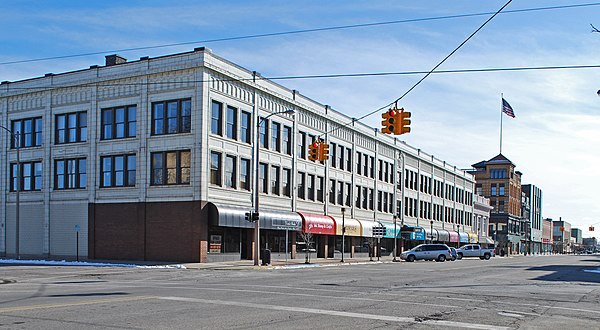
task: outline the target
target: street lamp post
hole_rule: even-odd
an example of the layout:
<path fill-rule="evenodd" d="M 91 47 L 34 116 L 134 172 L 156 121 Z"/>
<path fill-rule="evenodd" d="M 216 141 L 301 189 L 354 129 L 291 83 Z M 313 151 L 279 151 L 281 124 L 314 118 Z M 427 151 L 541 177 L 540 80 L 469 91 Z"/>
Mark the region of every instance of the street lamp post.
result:
<path fill-rule="evenodd" d="M 259 203 L 259 156 L 260 152 L 259 139 L 259 131 L 262 124 L 264 122 L 270 117 L 274 115 L 287 114 L 292 114 L 296 111 L 292 109 L 288 109 L 288 110 L 277 112 L 272 113 L 261 119 L 257 120 L 256 128 L 254 134 L 254 148 L 253 152 L 254 162 L 254 207 L 254 211 L 258 216 L 255 222 L 255 238 L 254 261 L 254 265 L 257 266 L 259 265 L 260 257 L 260 226 Z"/>
<path fill-rule="evenodd" d="M 400 183 L 402 188 L 401 191 L 401 206 L 400 210 L 397 210 L 397 214 L 396 217 L 400 216 L 401 221 L 400 238 L 401 247 L 400 252 L 403 253 L 404 251 L 404 238 L 402 234 L 402 230 L 404 226 L 404 213 L 403 209 L 406 208 L 405 201 L 404 192 L 406 188 L 404 184 L 405 181 L 406 183 L 405 172 L 405 160 L 404 155 L 401 151 L 400 156 L 402 163 L 402 170 L 401 168 L 402 173 L 400 177 L 401 178 L 401 182 Z"/>
<path fill-rule="evenodd" d="M 394 241 L 393 258 L 392 262 L 397 262 L 398 260 L 396 259 L 397 251 L 397 215 L 395 215 L 393 216 L 394 224 Z"/>
<path fill-rule="evenodd" d="M 16 174 L 17 181 L 15 207 L 16 207 L 15 214 L 16 250 L 15 249 L 17 259 L 20 259 L 20 197 L 21 183 L 20 148 L 20 133 L 14 133 L 9 129 L 1 125 L 0 124 L 0 128 L 6 130 L 10 135 L 17 153 L 16 165 L 17 169 Z M 12 184 L 12 182 L 8 181 Z"/>
<path fill-rule="evenodd" d="M 430 243 L 433 243 L 433 220 L 431 220 L 430 223 Z"/>
<path fill-rule="evenodd" d="M 342 218 L 342 243 L 341 258 L 341 262 L 344 262 L 344 258 L 345 242 L 345 208 L 343 207 L 341 208 Z"/>

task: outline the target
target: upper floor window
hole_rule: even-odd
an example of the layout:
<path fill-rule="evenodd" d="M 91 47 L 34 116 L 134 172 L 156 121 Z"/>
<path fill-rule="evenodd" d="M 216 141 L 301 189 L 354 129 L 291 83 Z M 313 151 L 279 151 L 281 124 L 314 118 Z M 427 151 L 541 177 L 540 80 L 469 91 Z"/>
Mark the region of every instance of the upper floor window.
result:
<path fill-rule="evenodd" d="M 322 202 L 324 202 L 324 177 L 318 176 L 316 182 L 316 195 L 317 201 Z"/>
<path fill-rule="evenodd" d="M 241 158 L 240 161 L 240 171 L 239 184 L 240 188 L 246 190 L 250 190 L 250 160 L 248 159 Z"/>
<path fill-rule="evenodd" d="M 86 188 L 87 181 L 86 170 L 86 158 L 80 158 L 78 159 L 74 159 L 56 160 L 55 163 L 54 187 L 58 190 L 67 189 L 73 189 Z"/>
<path fill-rule="evenodd" d="M 137 108 L 134 104 L 130 106 L 102 109 L 101 122 L 102 127 L 101 138 L 103 140 L 127 138 L 136 136 L 136 112 Z"/>
<path fill-rule="evenodd" d="M 272 122 L 271 129 L 271 140 L 272 138 L 271 146 L 272 150 L 279 151 L 277 152 L 281 151 L 280 142 L 281 128 L 281 124 L 274 122 Z"/>
<path fill-rule="evenodd" d="M 250 113 L 243 111 L 241 113 L 241 123 L 240 138 L 241 142 L 248 143 L 248 145 L 251 141 L 251 133 L 252 135 L 251 122 L 252 122 L 251 115 Z"/>
<path fill-rule="evenodd" d="M 212 150 L 210 157 L 210 183 L 216 185 L 221 186 L 222 182 L 221 176 L 222 177 L 221 153 L 213 151 Z"/>
<path fill-rule="evenodd" d="M 225 186 L 229 188 L 236 188 L 237 178 L 236 169 L 237 169 L 236 165 L 237 161 L 236 163 L 237 158 L 236 157 L 231 155 L 227 155 L 225 158 Z"/>
<path fill-rule="evenodd" d="M 268 121 L 263 118 L 260 118 L 259 135 L 259 143 L 260 147 L 264 148 L 268 148 Z"/>
<path fill-rule="evenodd" d="M 11 148 L 14 149 L 18 147 L 22 148 L 40 146 L 42 145 L 42 120 L 41 116 L 36 118 L 31 118 L 15 120 L 11 121 L 12 130 L 13 134 L 16 134 L 17 139 L 13 139 L 11 139 Z M 16 140 L 18 140 L 18 146 L 17 144 Z"/>
<path fill-rule="evenodd" d="M 283 195 L 287 197 L 291 197 L 291 169 L 285 168 L 283 168 L 282 177 L 282 183 Z"/>
<path fill-rule="evenodd" d="M 305 192 L 306 182 L 305 184 L 306 177 L 306 173 L 302 172 L 298 172 L 297 175 L 297 181 L 296 185 L 297 189 L 297 194 L 298 198 L 303 199 L 307 198 L 306 197 Z"/>
<path fill-rule="evenodd" d="M 271 193 L 275 195 L 280 195 L 280 187 L 281 183 L 280 178 L 280 167 L 278 166 L 271 166 L 271 172 L 270 176 L 271 186 Z"/>
<path fill-rule="evenodd" d="M 237 112 L 238 112 L 237 108 L 228 105 L 227 110 L 226 135 L 226 136 L 231 139 L 237 140 Z"/>
<path fill-rule="evenodd" d="M 87 112 L 74 112 L 58 115 L 56 115 L 56 136 L 55 138 L 56 144 L 83 142 L 87 141 Z"/>
<path fill-rule="evenodd" d="M 497 195 L 501 196 L 505 196 L 505 186 L 504 184 L 500 184 L 499 187 L 499 194 Z"/>
<path fill-rule="evenodd" d="M 292 153 L 292 147 L 291 143 L 292 135 L 292 131 L 291 127 L 287 126 L 283 126 L 282 139 L 282 151 L 284 154 L 291 155 Z"/>
<path fill-rule="evenodd" d="M 136 156 L 132 154 L 133 155 L 114 155 L 101 157 L 101 178 L 100 187 L 133 187 L 136 183 Z"/>
<path fill-rule="evenodd" d="M 189 133 L 191 130 L 191 99 L 185 99 L 181 100 L 175 100 L 152 103 L 152 135 L 158 135 L 184 133 Z"/>
<path fill-rule="evenodd" d="M 298 132 L 297 139 L 297 143 L 298 147 L 297 152 L 297 157 L 301 159 L 306 159 L 307 149 L 308 147 L 306 141 L 306 133 L 304 132 Z"/>
<path fill-rule="evenodd" d="M 33 162 L 21 162 L 19 171 L 16 163 L 12 163 L 10 173 L 11 180 L 11 184 L 10 191 L 17 191 L 20 186 L 20 191 L 38 191 L 42 189 L 42 161 L 35 161 Z M 19 174 L 16 172 L 20 172 Z"/>
<path fill-rule="evenodd" d="M 495 179 L 500 179 L 507 178 L 507 173 L 506 169 L 490 169 L 490 178 Z"/>
<path fill-rule="evenodd" d="M 258 172 L 259 180 L 259 191 L 266 194 L 268 193 L 268 173 L 267 175 L 268 164 L 264 163 L 260 163 L 259 166 L 259 174 Z"/>
<path fill-rule="evenodd" d="M 191 157 L 190 150 L 180 150 L 178 151 L 155 152 L 151 154 L 151 185 L 163 185 L 186 184 L 190 184 Z"/>
<path fill-rule="evenodd" d="M 222 112 L 223 104 L 219 102 L 215 101 L 212 101 L 211 116 L 211 133 L 214 134 L 218 135 L 222 135 Z"/>

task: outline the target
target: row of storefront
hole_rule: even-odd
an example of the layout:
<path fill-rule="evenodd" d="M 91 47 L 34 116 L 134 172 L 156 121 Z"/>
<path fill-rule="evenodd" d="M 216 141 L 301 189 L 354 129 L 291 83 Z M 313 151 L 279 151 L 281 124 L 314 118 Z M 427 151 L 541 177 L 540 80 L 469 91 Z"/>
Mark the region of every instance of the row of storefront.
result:
<path fill-rule="evenodd" d="M 268 249 L 277 256 L 295 258 L 297 253 L 314 252 L 319 258 L 333 258 L 343 250 L 350 257 L 378 254 L 390 254 L 394 249 L 394 243 L 398 244 L 397 251 L 408 249 L 425 242 L 439 242 L 454 246 L 471 243 L 494 244 L 488 237 L 480 237 L 476 233 L 451 231 L 443 229 L 427 228 L 383 221 L 364 220 L 348 218 L 337 219 L 331 216 L 302 212 L 289 212 L 277 210 L 260 209 L 260 242 L 261 250 Z M 246 220 L 247 208 L 209 203 L 206 206 L 209 219 L 209 237 L 208 261 L 251 259 L 253 255 L 254 232 L 255 224 Z M 384 235 L 376 235 L 377 228 L 385 228 Z M 345 234 L 341 232 L 345 226 Z M 342 235 L 345 239 L 342 245 Z"/>

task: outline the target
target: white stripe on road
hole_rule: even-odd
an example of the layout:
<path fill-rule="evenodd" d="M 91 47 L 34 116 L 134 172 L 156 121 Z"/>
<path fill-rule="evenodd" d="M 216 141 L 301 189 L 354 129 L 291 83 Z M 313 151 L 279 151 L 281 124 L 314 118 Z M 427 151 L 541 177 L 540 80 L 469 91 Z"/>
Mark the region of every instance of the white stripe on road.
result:
<path fill-rule="evenodd" d="M 299 307 L 290 307 L 286 306 L 251 303 L 217 300 L 213 300 L 182 297 L 159 297 L 159 299 L 177 301 L 222 305 L 273 310 L 305 313 L 357 318 L 405 323 L 410 323 L 454 327 L 474 329 L 485 329 L 500 330 L 511 329 L 506 327 L 482 324 L 458 322 L 439 320 L 417 320 L 416 318 L 369 314 L 316 309 Z"/>

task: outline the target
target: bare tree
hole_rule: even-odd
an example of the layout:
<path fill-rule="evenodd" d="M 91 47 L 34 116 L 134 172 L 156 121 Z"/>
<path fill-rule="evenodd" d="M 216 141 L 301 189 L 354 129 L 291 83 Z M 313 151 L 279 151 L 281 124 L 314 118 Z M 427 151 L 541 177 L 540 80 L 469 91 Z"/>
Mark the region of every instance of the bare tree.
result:
<path fill-rule="evenodd" d="M 312 233 L 301 232 L 300 235 L 303 241 L 304 241 L 305 249 L 305 263 L 308 264 L 310 263 L 310 255 L 312 247 L 313 241 L 313 237 Z"/>

